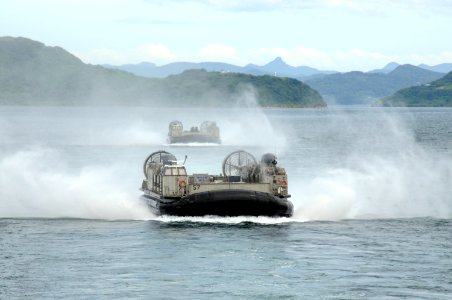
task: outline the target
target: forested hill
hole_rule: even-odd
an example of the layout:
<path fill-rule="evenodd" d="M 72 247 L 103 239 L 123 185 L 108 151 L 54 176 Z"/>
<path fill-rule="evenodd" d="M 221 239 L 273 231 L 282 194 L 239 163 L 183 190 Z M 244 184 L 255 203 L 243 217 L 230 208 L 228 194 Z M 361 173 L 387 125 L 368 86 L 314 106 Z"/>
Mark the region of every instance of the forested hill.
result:
<path fill-rule="evenodd" d="M 259 104 L 263 106 L 274 107 L 322 107 L 326 105 L 319 93 L 311 88 L 307 85 L 295 79 L 283 77 L 277 77 L 266 75 L 260 76 L 256 76 L 240 73 L 232 73 L 210 72 L 203 70 L 188 70 L 179 75 L 172 75 L 163 80 L 161 84 L 163 89 L 169 93 L 170 98 L 181 99 L 186 98 L 193 102 L 202 99 L 217 99 L 228 103 L 236 101 L 242 102 L 251 101 L 254 99 L 253 93 L 257 91 Z"/>
<path fill-rule="evenodd" d="M 156 79 L 140 77 L 123 71 L 108 69 L 95 65 L 86 64 L 70 53 L 59 47 L 49 47 L 39 42 L 24 38 L 0 37 L 0 104 L 5 105 L 146 105 L 167 106 L 171 105 L 182 106 L 226 106 L 256 99 L 259 105 L 281 107 L 321 107 L 326 105 L 321 96 L 307 85 L 297 80 L 270 76 L 256 76 L 234 73 L 207 72 L 202 70 L 187 71 L 179 75 Z"/>
<path fill-rule="evenodd" d="M 377 105 L 392 106 L 411 106 L 422 107 L 445 106 L 452 107 L 452 72 L 449 72 L 448 74 L 440 79 L 424 85 L 407 88 L 398 91 L 394 94 L 383 99 L 377 102 Z"/>
<path fill-rule="evenodd" d="M 403 88 L 426 83 L 441 78 L 444 74 L 423 69 L 409 64 L 399 66 L 387 74 L 383 73 L 365 73 L 356 71 L 322 76 L 317 78 L 306 79 L 305 82 L 318 91 L 325 99 L 328 103 L 347 104 L 370 104 L 376 100 L 390 95 Z"/>

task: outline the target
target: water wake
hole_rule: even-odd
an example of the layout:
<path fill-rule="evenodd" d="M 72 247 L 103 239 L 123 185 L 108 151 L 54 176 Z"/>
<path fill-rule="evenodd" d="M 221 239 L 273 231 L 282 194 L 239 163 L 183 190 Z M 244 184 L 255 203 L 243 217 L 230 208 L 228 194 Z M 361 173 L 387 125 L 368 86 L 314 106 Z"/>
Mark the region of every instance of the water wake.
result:
<path fill-rule="evenodd" d="M 116 219 L 149 219 L 153 216 L 139 200 L 139 190 L 129 190 L 118 181 L 118 166 L 96 166 L 84 167 L 81 171 L 71 172 L 57 151 L 45 148 L 40 148 L 25 151 L 21 151 L 0 160 L 0 218 L 26 217 L 59 218 Z"/>
<path fill-rule="evenodd" d="M 164 222 L 188 222 L 234 224 L 248 222 L 260 224 L 277 224 L 291 222 L 304 222 L 308 220 L 331 220 L 350 219 L 431 217 L 452 218 L 452 161 L 448 158 L 430 154 L 420 150 L 392 158 L 372 157 L 350 159 L 347 168 L 332 169 L 309 180 L 291 180 L 292 199 L 296 209 L 293 218 L 247 217 L 188 217 L 154 216 L 139 199 L 140 191 L 128 187 L 121 183 L 121 171 L 119 166 L 87 166 L 76 172 L 71 172 L 65 162 L 55 150 L 41 148 L 25 151 L 21 151 L 0 160 L 0 218 L 21 217 L 106 219 L 153 220 Z"/>
<path fill-rule="evenodd" d="M 377 146 L 386 151 L 370 151 L 350 154 L 344 167 L 330 169 L 320 173 L 311 180 L 296 180 L 291 192 L 296 206 L 294 217 L 306 220 L 324 220 L 386 218 L 402 218 L 425 217 L 452 218 L 452 159 L 447 156 L 422 147 L 416 140 L 411 130 L 405 127 L 394 119 L 387 119 L 385 123 L 389 125 L 381 131 L 380 135 L 373 136 Z"/>
<path fill-rule="evenodd" d="M 163 145 L 166 141 L 165 132 L 159 132 L 154 129 L 146 122 L 142 120 L 137 120 L 129 124 L 120 124 L 116 126 L 108 127 L 101 127 L 97 126 L 95 131 L 91 129 L 84 132 L 82 136 L 76 138 L 72 143 L 86 145 Z"/>

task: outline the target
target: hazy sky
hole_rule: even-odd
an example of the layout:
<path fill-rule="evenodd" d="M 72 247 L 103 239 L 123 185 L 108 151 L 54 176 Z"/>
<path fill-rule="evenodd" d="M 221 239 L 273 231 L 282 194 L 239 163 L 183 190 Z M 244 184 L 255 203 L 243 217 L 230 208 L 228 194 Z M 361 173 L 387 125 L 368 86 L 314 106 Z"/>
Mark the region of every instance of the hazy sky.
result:
<path fill-rule="evenodd" d="M 248 0 L 13 0 L 0 0 L 0 36 L 21 36 L 40 41 L 50 46 L 60 46 L 79 57 L 85 62 L 96 64 L 118 64 L 148 61 L 160 65 L 177 61 L 201 62 L 206 61 L 218 61 L 241 65 L 251 63 L 263 65 L 280 55 L 288 64 L 295 66 L 305 65 L 317 68 L 343 71 L 379 68 L 392 61 L 415 64 L 425 63 L 432 65 L 452 61 L 452 0 Z"/>

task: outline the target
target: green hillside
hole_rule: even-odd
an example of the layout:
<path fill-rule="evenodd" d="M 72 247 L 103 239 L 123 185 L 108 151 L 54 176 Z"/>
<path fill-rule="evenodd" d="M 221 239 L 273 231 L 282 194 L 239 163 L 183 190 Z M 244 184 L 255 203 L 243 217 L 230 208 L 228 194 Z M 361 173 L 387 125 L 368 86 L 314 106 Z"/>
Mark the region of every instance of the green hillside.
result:
<path fill-rule="evenodd" d="M 424 107 L 452 106 L 452 72 L 449 72 L 448 74 L 440 79 L 424 85 L 407 88 L 398 91 L 391 96 L 386 97 L 377 102 L 376 105 L 391 106 L 401 106 Z"/>
<path fill-rule="evenodd" d="M 170 105 L 187 106 L 229 106 L 233 103 L 247 101 L 247 98 L 256 98 L 258 103 L 263 106 L 302 107 L 320 107 L 326 105 L 320 95 L 308 86 L 297 80 L 267 76 L 256 76 L 233 73 L 207 72 L 202 70 L 187 71 L 181 74 L 161 79 L 153 79 L 136 76 L 124 71 L 109 69 L 94 65 L 86 64 L 60 47 L 48 47 L 41 43 L 24 38 L 0 37 L 0 105 L 149 105 L 166 106 Z"/>
<path fill-rule="evenodd" d="M 252 100 L 254 91 L 258 92 L 259 105 L 266 106 L 299 107 L 302 99 L 302 106 L 312 107 L 325 106 L 324 102 L 318 92 L 312 89 L 307 85 L 295 79 L 282 77 L 284 78 L 265 75 L 263 76 L 256 76 L 239 73 L 208 72 L 204 70 L 188 70 L 179 75 L 172 75 L 163 80 L 162 84 L 170 94 L 171 98 L 184 98 L 190 101 L 202 101 L 207 104 L 210 99 L 222 99 L 230 101 L 237 100 L 246 102 Z M 249 89 L 253 86 L 253 90 Z"/>
<path fill-rule="evenodd" d="M 305 82 L 318 91 L 329 103 L 346 104 L 369 104 L 380 98 L 390 95 L 400 89 L 433 81 L 443 76 L 444 74 L 431 71 L 410 65 L 402 65 L 387 74 L 379 73 L 366 73 L 354 71 L 352 72 L 333 74 L 304 80 Z"/>

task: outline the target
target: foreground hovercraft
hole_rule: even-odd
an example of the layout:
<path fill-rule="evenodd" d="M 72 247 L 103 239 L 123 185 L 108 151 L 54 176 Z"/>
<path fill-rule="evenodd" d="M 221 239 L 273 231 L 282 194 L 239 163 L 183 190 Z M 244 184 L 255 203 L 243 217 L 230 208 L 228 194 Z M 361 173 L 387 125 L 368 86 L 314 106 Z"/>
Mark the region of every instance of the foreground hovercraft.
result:
<path fill-rule="evenodd" d="M 235 151 L 228 155 L 223 162 L 223 174 L 218 176 L 206 174 L 198 174 L 188 175 L 184 164 L 178 161 L 174 155 L 165 151 L 158 151 L 149 155 L 145 160 L 143 168 L 145 178 L 142 183 L 143 197 L 156 215 L 195 216 L 213 215 L 224 216 L 257 216 L 290 217 L 293 213 L 293 204 L 286 198 L 289 198 L 286 172 L 284 168 L 277 167 L 276 157 L 272 154 L 264 154 L 259 164 L 252 154 L 244 151 Z"/>

